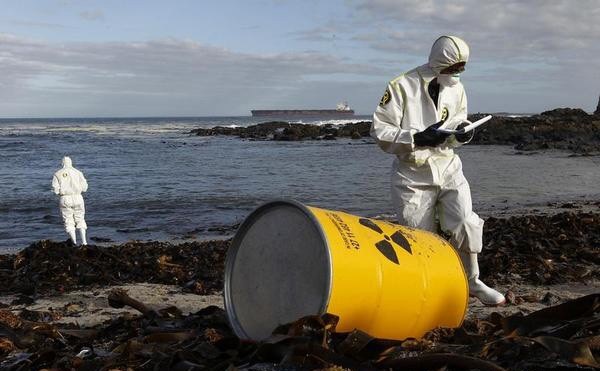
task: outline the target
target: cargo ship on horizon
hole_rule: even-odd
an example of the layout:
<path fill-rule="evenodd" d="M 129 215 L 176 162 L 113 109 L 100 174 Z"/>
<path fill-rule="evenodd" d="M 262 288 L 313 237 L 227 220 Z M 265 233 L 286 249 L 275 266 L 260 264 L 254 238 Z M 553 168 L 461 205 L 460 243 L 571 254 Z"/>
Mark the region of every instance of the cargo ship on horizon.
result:
<path fill-rule="evenodd" d="M 251 110 L 252 115 L 253 117 L 276 116 L 283 116 L 287 117 L 292 116 L 316 116 L 339 117 L 349 117 L 354 116 L 354 109 L 353 111 L 345 101 L 337 105 L 336 109 L 289 109 L 267 110 Z"/>

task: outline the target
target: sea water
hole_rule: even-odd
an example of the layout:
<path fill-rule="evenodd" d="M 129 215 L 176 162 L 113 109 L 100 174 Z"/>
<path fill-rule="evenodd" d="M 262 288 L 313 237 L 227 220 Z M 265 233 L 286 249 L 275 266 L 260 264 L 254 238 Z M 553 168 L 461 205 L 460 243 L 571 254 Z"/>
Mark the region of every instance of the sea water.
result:
<path fill-rule="evenodd" d="M 202 239 L 216 235 L 219 229 L 232 226 L 242 221 L 252 209 L 269 200 L 289 198 L 308 204 L 370 217 L 393 218 L 394 211 L 390 201 L 389 176 L 393 156 L 383 153 L 370 138 L 355 140 L 343 138 L 332 141 L 283 142 L 243 140 L 231 137 L 201 137 L 188 134 L 193 128 L 232 125 L 245 126 L 267 121 L 263 118 L 239 117 L 214 118 L 44 119 L 0 120 L 0 252 L 17 251 L 40 239 L 66 240 L 67 236 L 63 229 L 57 198 L 51 191 L 52 174 L 59 168 L 63 155 L 71 156 L 75 167 L 85 173 L 90 189 L 84 194 L 89 237 L 102 237 L 113 241 Z M 483 146 L 467 145 L 458 150 L 463 161 L 465 174 L 470 182 L 475 210 L 487 216 L 512 207 L 544 205 L 550 201 L 596 199 L 600 196 L 600 157 L 573 157 L 567 152 L 551 151 L 520 154 L 508 146 Z M 336 124 L 371 119 L 367 117 L 356 117 L 351 120 L 331 120 L 309 119 L 303 123 Z"/>

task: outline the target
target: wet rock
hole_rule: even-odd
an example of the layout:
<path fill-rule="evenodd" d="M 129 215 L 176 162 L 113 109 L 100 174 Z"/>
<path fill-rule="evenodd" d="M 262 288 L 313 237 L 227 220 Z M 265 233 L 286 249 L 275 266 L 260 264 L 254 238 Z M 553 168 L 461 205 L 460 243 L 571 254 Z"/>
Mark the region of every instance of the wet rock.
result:
<path fill-rule="evenodd" d="M 555 305 L 561 302 L 562 301 L 561 298 L 549 292 L 547 292 L 542 299 L 541 302 L 547 305 Z"/>
<path fill-rule="evenodd" d="M 494 116 L 490 122 L 475 131 L 475 135 L 471 143 L 482 145 L 492 144 L 499 145 L 511 145 L 520 151 L 530 151 L 553 149 L 566 150 L 577 154 L 592 155 L 600 153 L 600 114 L 589 115 L 581 109 L 565 108 L 558 108 L 527 117 L 512 117 Z M 193 129 L 190 133 L 201 136 L 225 135 L 254 140 L 296 141 L 301 140 L 331 140 L 337 138 L 351 138 L 355 140 L 370 137 L 370 131 L 371 121 L 364 121 L 335 126 L 292 123 L 280 121 L 272 121 L 246 127 L 221 127 Z M 472 122 L 486 115 L 479 113 L 468 116 Z"/>
<path fill-rule="evenodd" d="M 25 305 L 25 306 L 33 304 L 35 300 L 32 296 L 22 295 L 18 295 L 15 299 L 11 301 L 10 305 L 12 306 Z"/>
<path fill-rule="evenodd" d="M 545 111 L 540 114 L 543 116 L 547 116 L 567 118 L 574 117 L 588 117 L 588 114 L 583 110 L 579 108 L 556 108 L 556 109 Z"/>
<path fill-rule="evenodd" d="M 199 136 L 204 136 L 225 135 L 239 135 L 241 127 L 227 127 L 217 126 L 212 128 L 202 128 L 194 129 L 189 133 Z"/>
<path fill-rule="evenodd" d="M 246 127 L 225 127 L 219 126 L 207 129 L 201 128 L 192 130 L 190 133 L 200 136 L 207 136 L 220 135 L 233 136 L 246 139 L 283 141 L 293 141 L 313 139 L 333 140 L 338 137 L 346 137 L 357 139 L 364 137 L 368 137 L 371 123 L 370 121 L 365 121 L 345 124 L 340 126 L 329 125 L 319 125 L 292 123 L 280 121 L 272 121 Z"/>
<path fill-rule="evenodd" d="M 579 109 L 557 109 L 544 112 L 543 114 L 526 117 L 509 117 L 495 116 L 480 129 L 476 129 L 472 144 L 484 145 L 488 144 L 505 145 L 513 145 L 518 151 L 530 151 L 552 149 L 566 150 L 581 154 L 591 154 L 600 153 L 600 120 L 598 116 L 590 115 Z M 469 120 L 474 121 L 484 116 L 483 114 L 469 115 Z"/>
<path fill-rule="evenodd" d="M 370 133 L 371 121 L 360 121 L 362 122 L 350 123 L 342 126 L 340 130 L 340 136 L 347 137 L 353 137 L 353 136 L 357 139 L 364 137 L 370 137 Z"/>
<path fill-rule="evenodd" d="M 92 241 L 102 243 L 108 242 L 112 242 L 112 239 L 103 237 L 98 237 L 94 236 L 90 238 Z"/>

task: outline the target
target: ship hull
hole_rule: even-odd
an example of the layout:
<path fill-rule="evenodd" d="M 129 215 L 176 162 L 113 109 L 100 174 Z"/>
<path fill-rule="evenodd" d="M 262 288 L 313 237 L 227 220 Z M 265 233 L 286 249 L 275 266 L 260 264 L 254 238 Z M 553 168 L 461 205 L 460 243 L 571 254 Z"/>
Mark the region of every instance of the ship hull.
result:
<path fill-rule="evenodd" d="M 354 110 L 346 110 L 324 109 L 321 110 L 251 110 L 252 116 L 254 117 L 277 116 L 326 116 L 343 117 L 347 117 L 354 116 Z"/>

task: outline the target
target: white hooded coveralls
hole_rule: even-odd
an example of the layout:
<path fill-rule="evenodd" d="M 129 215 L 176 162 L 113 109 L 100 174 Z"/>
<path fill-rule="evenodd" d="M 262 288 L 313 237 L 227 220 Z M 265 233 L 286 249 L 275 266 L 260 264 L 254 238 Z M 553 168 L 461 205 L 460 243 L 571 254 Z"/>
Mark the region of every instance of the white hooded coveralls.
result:
<path fill-rule="evenodd" d="M 87 191 L 88 185 L 84 175 L 78 170 L 72 166 L 72 160 L 68 157 L 64 157 L 62 162 L 63 166 L 60 170 L 56 171 L 53 177 L 52 184 L 53 192 L 60 196 L 59 205 L 63 220 L 66 232 L 69 233 L 74 232 L 76 228 L 85 230 L 87 226 L 84 219 L 85 213 L 84 201 L 81 193 Z"/>
<path fill-rule="evenodd" d="M 428 92 L 428 85 L 445 68 L 460 62 L 468 62 L 469 48 L 463 40 L 452 36 L 441 36 L 433 45 L 428 63 L 407 72 L 391 81 L 379 105 L 374 113 L 371 134 L 384 151 L 396 155 L 391 173 L 391 194 L 400 224 L 431 231 L 437 233 L 436 210 L 440 229 L 451 236 L 450 241 L 456 248 L 465 252 L 479 253 L 482 248 L 483 221 L 472 209 L 472 201 L 469 185 L 463 174 L 461 160 L 452 149 L 463 144 L 451 136 L 438 147 L 417 147 L 414 143 L 413 135 L 438 122 L 450 120 L 448 128 L 456 128 L 462 121 L 467 119 L 467 100 L 463 86 L 460 82 L 453 86 L 440 86 L 437 108 Z"/>

